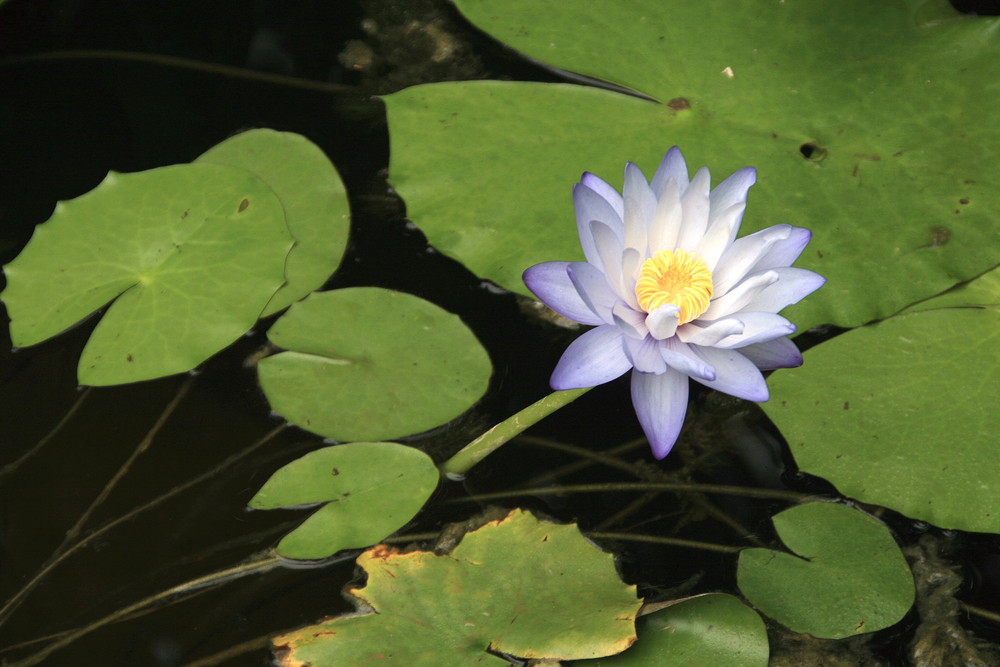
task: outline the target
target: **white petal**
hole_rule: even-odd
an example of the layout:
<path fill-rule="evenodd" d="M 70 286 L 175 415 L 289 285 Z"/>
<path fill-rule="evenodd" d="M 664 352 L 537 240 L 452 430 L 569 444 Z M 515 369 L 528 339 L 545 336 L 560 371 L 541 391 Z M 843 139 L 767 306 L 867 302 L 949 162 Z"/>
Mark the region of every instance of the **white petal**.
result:
<path fill-rule="evenodd" d="M 712 190 L 710 197 L 711 207 L 714 215 L 716 211 L 722 212 L 737 203 L 745 203 L 749 189 L 756 181 L 756 170 L 752 167 L 745 167 L 735 172 Z"/>
<path fill-rule="evenodd" d="M 683 425 L 688 399 L 688 380 L 686 376 L 669 371 L 661 374 L 650 374 L 633 371 L 631 389 L 633 403 L 640 423 L 656 458 L 661 459 L 667 455 L 675 443 Z"/>
<path fill-rule="evenodd" d="M 581 183 L 595 191 L 608 202 L 617 213 L 619 218 L 624 220 L 624 211 L 622 195 L 612 186 L 602 179 L 591 173 L 585 172 L 581 178 Z"/>
<path fill-rule="evenodd" d="M 648 336 L 640 340 L 628 338 L 623 339 L 625 351 L 635 369 L 641 372 L 658 374 L 666 372 L 667 366 L 660 353 L 658 342 Z"/>
<path fill-rule="evenodd" d="M 569 262 L 552 261 L 539 264 L 528 268 L 522 276 L 527 287 L 547 306 L 561 315 L 577 322 L 590 325 L 603 324 L 601 318 L 584 302 L 568 274 Z"/>
<path fill-rule="evenodd" d="M 646 316 L 645 320 L 645 324 L 648 329 L 651 336 L 657 340 L 663 340 L 673 336 L 679 324 L 679 308 L 673 304 L 666 303 L 658 307 Z"/>
<path fill-rule="evenodd" d="M 732 244 L 738 232 L 745 208 L 745 203 L 740 202 L 730 207 L 711 222 L 705 235 L 695 251 L 696 255 L 704 262 L 710 271 L 714 271 L 719 259 Z"/>
<path fill-rule="evenodd" d="M 682 194 L 682 211 L 683 219 L 676 247 L 693 253 L 704 236 L 707 229 L 708 219 L 710 211 L 709 198 L 710 174 L 706 167 L 702 167 L 695 175 L 688 187 Z"/>
<path fill-rule="evenodd" d="M 603 269 L 592 234 L 591 221 L 599 221 L 605 224 L 621 239 L 624 235 L 624 226 L 620 216 L 606 199 L 592 189 L 578 182 L 573 189 L 573 196 L 578 232 L 585 257 L 599 269 Z"/>
<path fill-rule="evenodd" d="M 765 273 L 778 275 L 778 280 L 764 289 L 756 293 L 741 306 L 742 310 L 777 312 L 789 305 L 796 303 L 823 285 L 827 281 L 823 277 L 811 271 L 794 267 L 783 267 L 769 270 Z"/>
<path fill-rule="evenodd" d="M 595 386 L 617 378 L 632 367 L 624 351 L 621 333 L 612 325 L 602 325 L 585 333 L 573 341 L 566 349 L 552 374 L 550 384 L 554 390 L 562 390 Z"/>
<path fill-rule="evenodd" d="M 646 338 L 648 331 L 645 321 L 646 317 L 644 312 L 638 311 L 631 308 L 623 302 L 619 302 L 612 308 L 612 314 L 615 324 L 621 332 L 630 338 L 637 339 L 642 339 Z"/>
<path fill-rule="evenodd" d="M 726 293 L 711 300 L 709 306 L 699 319 L 711 321 L 725 317 L 741 310 L 755 297 L 767 287 L 779 281 L 779 275 L 774 271 L 768 271 L 747 277 L 744 281 L 740 283 Z M 763 308 L 752 308 L 752 310 L 766 310 Z"/>
<path fill-rule="evenodd" d="M 716 370 L 695 353 L 692 347 L 674 338 L 663 341 L 660 345 L 660 353 L 669 367 L 685 375 L 700 380 L 714 380 L 716 376 Z"/>
<path fill-rule="evenodd" d="M 606 280 L 619 297 L 625 300 L 636 301 L 637 307 L 637 300 L 633 292 L 628 299 L 622 284 L 622 249 L 621 239 L 606 225 L 598 221 L 591 221 L 591 228 L 596 250 L 600 258 Z"/>
<path fill-rule="evenodd" d="M 623 191 L 625 234 L 624 241 L 625 247 L 644 251 L 647 247 L 647 229 L 653 219 L 657 204 L 657 200 L 649 186 L 640 168 L 631 162 L 626 165 Z"/>
<path fill-rule="evenodd" d="M 754 312 L 742 311 L 736 316 L 744 323 L 745 327 L 743 331 L 722 339 L 712 346 L 721 349 L 729 349 L 742 348 L 751 344 L 763 342 L 790 335 L 796 331 L 796 327 L 782 316 L 769 312 Z"/>
<path fill-rule="evenodd" d="M 809 242 L 812 234 L 810 230 L 803 228 L 789 226 L 788 235 L 775 243 L 761 256 L 751 270 L 755 271 L 790 266 L 799 256 Z"/>
<path fill-rule="evenodd" d="M 740 349 L 740 353 L 747 357 L 761 370 L 770 370 L 782 368 L 788 368 L 800 366 L 803 362 L 802 356 L 794 342 L 787 338 L 779 338 L 769 341 L 750 345 Z"/>
<path fill-rule="evenodd" d="M 735 240 L 724 252 L 713 271 L 713 286 L 716 294 L 724 294 L 753 270 L 769 254 L 772 247 L 786 240 L 795 228 L 788 225 L 776 225 Z M 766 266 L 760 270 L 774 267 Z"/>
<path fill-rule="evenodd" d="M 671 179 L 666 185 L 660 196 L 658 204 L 648 230 L 648 256 L 651 256 L 662 250 L 672 250 L 676 247 L 678 238 L 683 220 L 683 213 L 681 205 L 681 191 L 677 183 Z"/>
<path fill-rule="evenodd" d="M 613 323 L 612 310 L 619 299 L 608 283 L 603 273 L 591 264 L 587 262 L 573 262 L 566 268 L 571 280 L 579 295 L 587 307 L 597 315 L 604 322 L 609 324 Z"/>
<path fill-rule="evenodd" d="M 687 165 L 679 148 L 675 146 L 668 150 L 656 171 L 651 183 L 651 187 L 654 193 L 661 200 L 664 190 L 669 182 L 673 181 L 677 184 L 679 192 L 683 192 L 689 184 L 689 179 Z"/>
<path fill-rule="evenodd" d="M 706 362 L 715 368 L 716 376 L 715 380 L 707 380 L 695 377 L 697 381 L 713 389 L 747 400 L 760 402 L 769 400 L 769 392 L 765 381 L 756 365 L 737 351 L 703 347 L 692 347 L 692 350 Z"/>
<path fill-rule="evenodd" d="M 687 323 L 679 327 L 676 333 L 680 341 L 701 346 L 713 346 L 719 341 L 728 336 L 742 333 L 745 325 L 739 319 L 727 318 L 708 323 L 702 324 L 697 321 Z"/>

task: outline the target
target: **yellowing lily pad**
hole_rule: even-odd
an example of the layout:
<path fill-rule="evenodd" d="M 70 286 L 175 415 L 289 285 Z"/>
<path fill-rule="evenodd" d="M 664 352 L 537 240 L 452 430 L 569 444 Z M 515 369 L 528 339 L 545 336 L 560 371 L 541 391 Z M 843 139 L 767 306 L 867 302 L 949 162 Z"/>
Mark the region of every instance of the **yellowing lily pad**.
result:
<path fill-rule="evenodd" d="M 804 632 L 820 638 L 842 638 L 882 629 L 900 621 L 914 601 L 913 577 L 903 555 L 885 525 L 865 514 L 844 505 L 816 502 L 790 508 L 773 517 L 775 528 L 782 541 L 795 555 L 767 549 L 754 548 L 742 551 L 739 559 L 738 584 L 741 591 L 760 611 L 797 632 Z"/>
<path fill-rule="evenodd" d="M 275 472 L 251 500 L 249 506 L 255 509 L 295 508 L 305 505 L 324 503 L 316 512 L 281 540 L 276 549 L 282 556 L 295 559 L 322 559 L 342 549 L 364 547 L 378 542 L 402 527 L 414 517 L 436 488 L 440 475 L 429 455 L 411 447 L 389 442 L 358 442 L 319 449 L 293 461 Z"/>
<path fill-rule="evenodd" d="M 280 201 L 264 182 L 240 168 L 201 164 L 170 166 L 132 174 L 110 173 L 97 188 L 75 199 L 59 203 L 49 221 L 38 226 L 28 246 L 4 269 L 8 284 L 2 295 L 11 318 L 10 333 L 14 346 L 32 345 L 58 334 L 109 302 L 114 301 L 92 334 L 81 356 L 77 375 L 81 384 L 105 385 L 139 381 L 190 370 L 246 332 L 284 280 L 284 260 L 292 244 Z"/>
<path fill-rule="evenodd" d="M 300 427 L 340 441 L 387 440 L 425 431 L 443 425 L 473 405 L 485 391 L 493 368 L 483 347 L 459 318 L 416 296 L 379 288 L 348 288 L 313 294 L 292 306 L 268 331 L 269 340 L 286 351 L 262 360 L 258 366 L 260 383 L 273 409 Z"/>
<path fill-rule="evenodd" d="M 296 242 L 288 255 L 285 270 L 286 282 L 272 298 L 261 315 L 268 316 L 286 307 L 321 286 L 337 267 L 346 248 L 350 219 L 346 192 L 337 171 L 326 156 L 317 146 L 301 135 L 267 129 L 254 129 L 234 136 L 210 149 L 195 160 L 196 163 L 221 164 L 245 169 L 263 180 L 278 196 L 284 207 L 287 225 Z"/>
<path fill-rule="evenodd" d="M 480 665 L 507 666 L 507 661 L 488 653 L 487 649 L 526 658 L 577 659 L 598 657 L 619 652 L 635 641 L 634 622 L 639 605 L 634 588 L 619 580 L 612 556 L 596 548 L 572 525 L 559 525 L 541 521 L 517 509 L 501 520 L 493 521 L 466 535 L 449 555 L 423 551 L 403 552 L 381 544 L 365 552 L 357 560 L 368 576 L 366 586 L 347 591 L 358 600 L 360 614 L 335 618 L 276 637 L 272 643 L 282 666 L 328 665 L 366 667 L 379 664 L 425 667 Z"/>

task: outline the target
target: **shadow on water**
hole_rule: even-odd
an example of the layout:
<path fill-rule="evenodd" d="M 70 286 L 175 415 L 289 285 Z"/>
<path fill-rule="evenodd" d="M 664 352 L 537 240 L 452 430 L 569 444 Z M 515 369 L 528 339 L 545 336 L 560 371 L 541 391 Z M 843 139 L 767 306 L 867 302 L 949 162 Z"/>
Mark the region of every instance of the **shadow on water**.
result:
<path fill-rule="evenodd" d="M 73 198 L 95 187 L 109 170 L 130 172 L 189 160 L 240 130 L 262 126 L 302 133 L 321 147 L 338 167 L 352 200 L 351 242 L 341 266 L 325 288 L 373 284 L 414 293 L 462 316 L 488 348 L 496 369 L 488 394 L 477 408 L 442 430 L 410 440 L 441 460 L 479 432 L 545 394 L 549 372 L 573 333 L 533 315 L 525 300 L 490 286 L 428 246 L 387 184 L 388 136 L 382 104 L 370 96 L 426 81 L 487 78 L 561 82 L 562 76 L 526 60 L 469 26 L 444 0 L 398 3 L 374 0 L 334 3 L 208 3 L 184 6 L 38 0 L 0 6 L 0 262 L 12 260 L 58 200 Z M 292 569 L 267 563 L 267 550 L 303 517 L 293 512 L 247 512 L 244 505 L 273 470 L 324 443 L 271 415 L 248 361 L 263 344 L 268 320 L 192 374 L 120 387 L 77 389 L 74 366 L 96 316 L 54 340 L 12 353 L 6 326 L 0 344 L 0 469 L 0 601 L 13 596 L 57 554 L 64 555 L 14 608 L 0 632 L 0 661 L 23 659 L 58 638 L 185 582 L 250 563 L 235 583 L 178 591 L 93 630 L 46 659 L 45 665 L 269 665 L 268 636 L 350 610 L 339 589 L 354 576 L 353 554 L 317 569 Z M 829 483 L 788 471 L 788 450 L 758 408 L 705 390 L 696 394 L 678 451 L 659 465 L 649 457 L 622 382 L 596 389 L 496 454 L 461 484 L 448 484 L 405 533 L 431 533 L 478 510 L 465 496 L 522 489 L 524 493 L 491 502 L 528 508 L 598 533 L 640 533 L 740 546 L 774 544 L 770 516 L 790 501 L 688 492 L 540 493 L 541 486 L 641 481 L 699 482 L 837 496 Z M 733 555 L 606 538 L 600 544 L 619 553 L 621 573 L 645 595 L 679 595 L 709 590 L 735 591 Z M 962 547 L 964 563 L 986 591 L 997 591 L 996 541 L 945 536 Z M 873 650 L 891 661 L 915 624 L 910 617 L 872 642 Z M 930 530 L 888 515 L 889 525 L 912 541 Z M 90 507 L 139 447 L 146 447 L 98 506 Z M 145 53 L 185 60 L 151 62 Z M 837 332 L 810 332 L 811 343 Z"/>

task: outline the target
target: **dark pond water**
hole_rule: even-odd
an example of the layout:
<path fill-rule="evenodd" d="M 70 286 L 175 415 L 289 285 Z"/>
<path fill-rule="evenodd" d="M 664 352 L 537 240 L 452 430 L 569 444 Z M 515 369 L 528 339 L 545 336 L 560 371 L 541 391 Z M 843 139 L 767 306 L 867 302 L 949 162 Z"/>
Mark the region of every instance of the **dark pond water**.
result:
<path fill-rule="evenodd" d="M 489 426 L 545 394 L 550 370 L 573 335 L 527 312 L 523 301 L 492 287 L 428 247 L 387 185 L 388 139 L 382 104 L 370 96 L 421 82 L 481 78 L 557 81 L 563 78 L 509 51 L 469 25 L 444 0 L 328 2 L 104 2 L 81 0 L 14 0 L 0 8 L 0 259 L 12 260 L 57 202 L 94 188 L 109 170 L 127 172 L 187 161 L 238 131 L 258 126 L 300 132 L 322 147 L 339 169 L 351 195 L 353 237 L 343 264 L 326 286 L 379 285 L 418 294 L 460 315 L 487 346 L 496 368 L 487 396 L 475 410 L 439 432 L 411 439 L 440 460 Z M 76 387 L 75 364 L 96 317 L 54 340 L 12 353 L 6 325 L 0 329 L 0 598 L 10 599 L 59 554 L 64 554 L 0 626 L 0 661 L 23 660 L 56 639 L 117 613 L 123 618 L 92 630 L 46 659 L 45 665 L 269 665 L 266 637 L 349 609 L 339 590 L 354 576 L 353 557 L 316 569 L 275 568 L 222 585 L 172 596 L 130 615 L 121 610 L 185 582 L 262 556 L 303 515 L 245 511 L 245 504 L 272 471 L 324 443 L 272 416 L 246 360 L 263 345 L 268 320 L 193 374 L 122 387 L 81 390 Z M 635 481 L 667 472 L 682 480 L 835 493 L 825 482 L 793 473 L 781 441 L 756 407 L 705 392 L 695 395 L 682 445 L 661 464 L 654 464 L 644 447 L 623 383 L 596 389 L 478 467 L 464 484 L 447 485 L 405 533 L 428 533 L 471 516 L 480 506 L 452 501 L 471 494 L 553 483 Z M 771 539 L 769 517 L 784 506 L 778 501 L 661 494 L 621 516 L 640 493 L 582 496 L 529 496 L 505 501 L 592 529 L 640 532 L 747 546 Z M 626 579 L 640 585 L 642 594 L 735 591 L 735 556 L 611 541 Z M 996 609 L 999 549 L 995 538 L 940 533 L 897 517 L 885 517 L 907 543 L 926 533 L 953 547 L 966 575 L 965 600 Z M 594 466 L 565 471 L 581 457 L 548 446 L 554 441 L 600 452 L 631 443 L 629 472 Z M 917 623 L 914 615 L 874 637 L 867 647 L 880 659 L 897 665 Z M 78 522 L 167 411 L 171 411 L 127 472 L 81 526 Z M 205 70 L 200 62 L 292 77 L 301 82 Z M 187 61 L 160 64 L 96 51 L 168 55 Z M 969 626 L 996 641 L 998 629 L 973 618 Z M 824 329 L 799 338 L 803 347 L 835 334 Z M 70 57 L 23 58 L 18 56 L 87 49 Z M 434 60 L 442 35 L 450 41 L 450 56 Z"/>

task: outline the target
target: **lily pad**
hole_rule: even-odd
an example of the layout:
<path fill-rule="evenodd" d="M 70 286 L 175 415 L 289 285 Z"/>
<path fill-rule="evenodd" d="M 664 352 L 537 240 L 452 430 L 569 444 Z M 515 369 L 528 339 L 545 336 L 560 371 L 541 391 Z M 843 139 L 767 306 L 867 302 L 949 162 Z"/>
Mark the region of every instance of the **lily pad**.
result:
<path fill-rule="evenodd" d="M 346 247 L 350 221 L 347 195 L 338 173 L 327 157 L 317 146 L 301 135 L 267 129 L 254 129 L 234 136 L 210 149 L 194 161 L 198 163 L 221 164 L 245 169 L 264 181 L 277 194 L 283 205 L 289 230 L 296 242 L 288 255 L 285 270 L 286 282 L 272 298 L 261 315 L 268 316 L 284 308 L 321 286 L 338 266 Z"/>
<path fill-rule="evenodd" d="M 694 665 L 724 665 L 728 667 L 767 667 L 769 659 L 769 646 L 765 625 L 759 615 L 732 596 L 719 593 L 711 593 L 682 600 L 663 609 L 641 617 L 637 622 L 638 641 L 629 649 L 617 655 L 579 664 L 600 667 L 688 667 Z"/>
<path fill-rule="evenodd" d="M 770 379 L 772 401 L 761 406 L 783 433 L 801 470 L 827 478 L 844 494 L 867 503 L 879 504 L 944 528 L 1000 533 L 1000 469 L 996 464 L 997 434 L 1000 430 L 1000 413 L 997 409 L 997 389 L 1000 385 L 1000 308 L 939 308 L 935 307 L 1000 299 L 988 293 L 996 287 L 996 276 L 987 275 L 985 285 L 964 288 L 920 304 L 921 310 L 848 332 L 806 352 L 804 366 L 793 373 L 778 371 Z"/>
<path fill-rule="evenodd" d="M 264 359 L 258 365 L 260 383 L 273 409 L 304 429 L 341 441 L 392 439 L 428 430 L 448 422 L 473 405 L 486 390 L 492 368 L 488 355 L 471 331 L 457 317 L 415 296 L 384 289 L 363 287 L 316 293 L 293 305 L 268 331 L 269 340 L 286 351 Z"/>
<path fill-rule="evenodd" d="M 598 657 L 619 652 L 635 641 L 634 620 L 639 607 L 634 588 L 619 580 L 612 556 L 596 548 L 572 525 L 559 525 L 541 521 L 517 509 L 504 518 L 467 534 L 449 555 L 422 551 L 403 552 L 380 544 L 358 557 L 358 564 L 367 574 L 366 586 L 347 591 L 358 600 L 360 614 L 338 617 L 276 637 L 273 641 L 280 664 L 287 666 L 323 665 L 366 666 L 380 663 L 424 667 L 476 665 L 508 665 L 508 661 L 487 653 L 487 649 L 526 658 L 577 659 Z"/>
<path fill-rule="evenodd" d="M 440 475 L 429 456 L 414 448 L 390 442 L 360 442 L 324 448 L 310 453 L 284 466 L 275 472 L 251 500 L 249 506 L 255 509 L 295 508 L 299 506 L 324 503 L 321 508 L 281 540 L 276 548 L 279 555 L 295 559 L 322 559 L 343 549 L 364 547 L 378 542 L 402 527 L 414 517 L 436 488 Z"/>
<path fill-rule="evenodd" d="M 990 147 L 1000 142 L 1000 89 L 987 75 L 1000 55 L 1000 44 L 993 37 L 1000 18 L 961 16 L 945 0 L 781 2 L 706 0 L 564 3 L 539 3 L 526 0 L 458 0 L 459 9 L 485 31 L 539 61 L 632 88 L 658 101 L 645 101 L 614 93 L 564 85 L 488 82 L 450 83 L 410 88 L 385 97 L 392 143 L 390 175 L 412 218 L 434 244 L 481 275 L 521 294 L 520 271 L 538 260 L 579 259 L 569 190 L 582 171 L 592 171 L 619 187 L 625 160 L 636 161 L 649 175 L 669 146 L 680 145 L 692 168 L 709 164 L 717 181 L 744 165 L 757 166 L 760 180 L 751 193 L 743 232 L 785 222 L 813 229 L 814 239 L 799 264 L 829 278 L 826 288 L 785 312 L 801 329 L 825 322 L 851 327 L 886 316 L 994 266 L 1000 187 Z"/>
<path fill-rule="evenodd" d="M 97 188 L 75 199 L 59 203 L 50 220 L 38 226 L 26 249 L 4 268 L 8 284 L 2 296 L 11 318 L 10 333 L 15 346 L 33 345 L 59 333 L 114 300 L 84 348 L 77 371 L 80 384 L 105 385 L 140 381 L 190 370 L 246 332 L 284 280 L 284 260 L 292 244 L 280 201 L 265 183 L 244 170 L 214 165 L 177 165 L 131 174 L 110 173 Z"/>
<path fill-rule="evenodd" d="M 762 612 L 795 631 L 807 633 L 820 638 L 842 638 L 883 629 L 899 621 L 911 607 L 914 599 L 913 577 L 903 555 L 885 525 L 863 513 L 843 505 L 817 502 L 791 508 L 773 516 L 774 527 L 782 541 L 795 555 L 767 549 L 754 548 L 742 551 L 739 559 L 738 586 L 747 599 Z"/>

